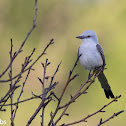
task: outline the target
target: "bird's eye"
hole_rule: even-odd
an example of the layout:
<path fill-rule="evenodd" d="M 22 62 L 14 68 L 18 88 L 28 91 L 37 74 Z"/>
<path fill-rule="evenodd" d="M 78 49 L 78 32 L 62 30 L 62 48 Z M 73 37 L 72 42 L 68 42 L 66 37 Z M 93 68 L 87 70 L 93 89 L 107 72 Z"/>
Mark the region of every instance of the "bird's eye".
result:
<path fill-rule="evenodd" d="M 89 38 L 91 36 L 89 35 L 86 37 Z"/>

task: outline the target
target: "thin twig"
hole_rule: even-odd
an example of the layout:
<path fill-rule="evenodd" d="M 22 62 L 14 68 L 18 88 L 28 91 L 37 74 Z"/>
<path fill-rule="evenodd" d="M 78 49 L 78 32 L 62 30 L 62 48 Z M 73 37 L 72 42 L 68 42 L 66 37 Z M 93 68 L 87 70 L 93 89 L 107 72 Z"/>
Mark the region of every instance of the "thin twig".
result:
<path fill-rule="evenodd" d="M 12 86 L 11 89 L 9 89 L 7 93 L 6 92 L 5 96 L 0 99 L 0 103 L 4 102 L 5 99 L 8 95 L 9 97 L 9 94 L 21 86 L 19 85 L 17 86 Z"/>
<path fill-rule="evenodd" d="M 50 114 L 52 121 L 52 125 L 55 126 L 56 126 L 54 123 L 52 116 L 52 111 Z"/>
<path fill-rule="evenodd" d="M 49 46 L 55 43 L 53 42 L 54 40 L 55 39 L 51 39 L 50 41 L 44 49 L 43 51 L 31 65 L 23 71 L 23 73 L 29 70 L 29 68 L 32 68 L 41 57 L 46 54 L 47 53 L 45 53 Z M 7 79 L 9 80 L 0 80 L 0 83 L 3 83 L 11 81 L 11 79 Z M 13 77 L 12 80 L 18 77 L 21 73 L 20 71 L 20 73 Z"/>
<path fill-rule="evenodd" d="M 45 64 L 43 62 L 42 65 L 44 69 L 43 80 L 38 77 L 38 78 L 42 85 L 42 95 L 41 93 L 42 99 L 41 97 L 42 100 L 40 104 L 34 113 L 29 120 L 27 124 L 27 126 L 29 126 L 29 123 L 30 125 L 32 121 L 36 116 L 41 109 L 42 107 L 42 112 L 41 119 L 42 117 L 41 126 L 45 125 L 44 124 L 44 116 L 45 106 L 52 100 L 53 100 L 51 96 L 51 95 L 55 95 L 53 93 L 49 93 L 51 94 L 47 97 L 47 94 L 55 87 L 57 83 L 55 82 L 53 83 L 54 78 L 59 69 L 59 67 L 61 63 L 60 61 L 60 63 L 57 67 L 56 70 L 53 75 L 50 81 L 50 84 L 48 88 L 45 88 L 45 82 L 47 81 L 45 81 L 48 77 L 47 75 L 46 77 L 46 72 L 47 66 L 51 63 L 47 61 L 49 60 L 47 58 Z"/>
<path fill-rule="evenodd" d="M 7 106 L 14 105 L 14 106 L 18 104 L 23 103 L 27 101 L 39 98 L 41 97 L 36 96 L 35 97 L 31 97 L 27 99 L 17 102 L 16 102 L 12 104 L 5 104 L 4 102 L 4 105 L 0 105 L 1 107 L 5 106 Z M 6 100 L 5 99 L 5 101 L 6 101 Z M 1 111 L 1 108 L 0 109 Z"/>
<path fill-rule="evenodd" d="M 42 117 L 41 126 L 45 125 L 44 124 L 44 114 L 45 106 L 46 102 L 45 104 L 46 97 L 48 92 L 46 92 L 45 83 L 46 72 L 46 68 L 48 63 L 48 59 L 46 59 L 46 63 L 44 64 L 42 64 L 44 69 L 43 80 L 42 80 L 39 78 L 38 78 L 42 85 L 42 100 L 40 104 L 34 113 L 29 120 L 27 124 L 27 126 L 29 126 L 34 118 L 35 118 L 38 113 L 41 109 L 43 106 L 42 112 L 41 119 Z M 50 99 L 49 103 L 51 101 Z M 48 104 L 48 103 L 47 102 L 47 104 Z"/>
<path fill-rule="evenodd" d="M 80 96 L 85 93 L 85 92 L 91 85 L 94 81 L 97 76 L 99 75 L 101 71 L 99 71 L 99 72 L 96 77 L 95 75 L 93 79 L 90 83 L 89 83 L 87 87 L 81 92 L 82 88 L 89 82 L 89 78 L 84 84 L 82 84 L 80 88 L 74 96 L 73 96 L 65 107 L 63 111 L 57 120 L 56 119 L 55 125 L 58 123 L 63 116 L 64 114 L 65 116 L 65 113 L 71 103 L 75 102 L 76 99 Z M 95 73 L 94 72 L 94 74 L 95 74 Z"/>
<path fill-rule="evenodd" d="M 11 88 L 6 94 L 3 98 L 1 98 L 0 103 L 4 101 L 5 98 L 9 95 L 10 92 L 15 88 L 15 86 L 19 81 L 20 80 L 21 76 L 26 71 L 30 69 L 32 69 L 33 64 L 34 65 L 45 53 L 46 50 L 47 50 L 47 49 L 51 44 L 54 44 L 54 42 L 53 42 L 54 39 L 51 39 L 50 41 L 45 48 L 42 53 L 38 57 L 29 67 L 25 69 L 26 66 L 28 65 L 29 62 L 28 63 L 26 62 L 24 63 L 24 65 L 22 65 L 22 69 L 20 73 L 11 79 L 9 79 L 10 82 L 11 80 L 15 79 L 17 77 L 18 77 L 17 79 Z M 34 53 L 35 49 L 33 50 Z M 8 80 L 5 81 L 8 82 Z M 32 54 L 30 55 L 31 56 Z M 25 60 L 26 61 L 26 60 Z M 27 61 L 28 61 L 28 60 Z"/>
<path fill-rule="evenodd" d="M 38 113 L 44 105 L 44 101 L 41 101 L 40 105 L 39 106 L 36 110 L 35 112 L 31 117 L 28 122 L 26 126 L 29 126 Z"/>
<path fill-rule="evenodd" d="M 60 104 L 63 96 L 69 83 L 70 83 L 72 74 L 76 66 L 79 59 L 79 57 L 77 57 L 77 59 L 72 69 L 73 70 L 70 70 L 68 78 L 64 88 L 59 99 L 58 98 L 58 103 L 54 113 L 53 114 L 48 125 L 49 126 L 51 125 L 53 120 L 57 113 L 59 109 Z M 74 78 L 75 78 L 75 77 L 74 76 Z M 73 79 L 72 78 L 72 80 L 73 80 Z"/>
<path fill-rule="evenodd" d="M 12 92 L 16 89 L 18 88 L 16 87 L 20 87 L 15 85 L 20 81 L 20 80 L 22 77 L 22 72 L 25 68 L 27 65 L 24 63 L 22 66 L 21 72 L 20 73 L 17 79 L 16 81 L 15 79 L 15 81 L 8 91 L 2 99 L 1 97 L 0 103 L 3 102 L 6 97 Z M 11 80 L 12 82 L 12 79 Z"/>
<path fill-rule="evenodd" d="M 4 75 L 4 74 L 8 69 L 10 67 L 11 67 L 13 62 L 17 55 L 21 52 L 23 47 L 30 35 L 33 30 L 36 26 L 35 24 L 37 15 L 37 0 L 35 0 L 35 16 L 33 21 L 33 25 L 30 31 L 27 35 L 25 39 L 21 45 L 18 51 L 14 53 L 13 58 L 12 55 L 12 45 L 13 47 L 12 42 L 12 38 L 11 41 L 11 49 L 10 53 L 11 55 L 11 59 L 10 63 L 5 71 L 0 75 L 0 77 Z M 27 66 L 31 61 L 30 59 L 33 54 L 35 50 L 35 48 L 32 53 L 29 57 L 25 59 L 25 62 L 22 66 L 21 72 L 15 77 L 16 78 L 17 76 L 17 79 L 13 85 L 11 84 L 9 91 L 7 92 L 3 98 L 1 98 L 0 103 L 3 102 L 6 97 L 13 91 L 17 88 L 16 84 L 20 81 L 21 78 L 23 73 L 25 70 L 25 69 Z M 12 84 L 12 81 L 14 78 L 10 77 L 9 82 L 10 80 Z M 32 66 L 30 66 L 26 71 L 30 69 L 31 69 Z M 7 83 L 7 80 L 6 81 Z M 12 106 L 12 103 L 11 104 Z"/>
<path fill-rule="evenodd" d="M 14 126 L 14 122 L 13 111 L 13 106 L 11 105 L 11 126 Z M 11 40 L 11 44 L 10 57 L 10 62 L 12 62 L 12 51 L 13 47 L 12 38 Z M 10 68 L 9 78 L 12 79 L 12 65 L 11 63 Z M 14 104 L 13 103 L 13 91 L 10 96 L 11 100 L 11 104 Z M 13 81 L 11 79 L 10 90 L 13 85 Z"/>
<path fill-rule="evenodd" d="M 22 43 L 20 47 L 17 52 L 15 52 L 12 58 L 12 59 L 7 67 L 2 73 L 1 75 L 0 73 L 0 78 L 5 74 L 10 67 L 14 60 L 18 55 L 18 54 L 22 52 L 22 49 L 27 40 L 36 26 L 35 22 L 36 24 L 37 14 L 37 9 L 38 11 L 37 4 L 37 0 L 35 0 L 35 17 L 34 15 L 33 25 L 31 29 L 28 33 L 26 37 Z"/>
<path fill-rule="evenodd" d="M 104 121 L 103 122 L 101 117 L 100 123 L 96 126 L 99 126 L 107 122 L 111 119 L 112 119 L 116 116 L 117 116 L 125 111 L 123 110 L 121 111 L 120 111 L 116 113 L 115 113 L 107 119 Z"/>
<path fill-rule="evenodd" d="M 97 113 L 104 112 L 106 112 L 102 110 L 104 109 L 114 102 L 118 100 L 116 99 L 118 99 L 122 96 L 121 95 L 114 98 L 114 99 L 107 104 L 102 107 L 102 108 L 95 112 L 91 114 L 90 114 L 84 118 L 80 120 L 72 122 L 72 123 L 65 124 L 65 123 L 62 125 L 59 126 L 67 126 L 77 124 L 81 122 L 87 122 L 87 119 L 97 114 Z"/>
<path fill-rule="evenodd" d="M 27 80 L 30 73 L 30 68 L 29 70 L 26 77 L 24 83 L 23 81 L 23 85 L 19 96 L 17 100 L 16 108 L 14 112 L 14 118 L 15 118 L 18 107 L 18 104 L 21 96 L 23 92 L 23 90 Z"/>
<path fill-rule="evenodd" d="M 50 86 L 51 86 L 55 76 L 58 71 L 60 66 L 62 62 L 62 60 L 57 67 L 57 68 L 52 77 L 51 78 Z"/>
<path fill-rule="evenodd" d="M 47 93 L 45 93 L 46 91 L 45 87 L 45 83 L 46 71 L 47 66 L 48 62 L 48 59 L 46 59 L 46 62 L 44 66 L 44 72 L 43 76 L 42 89 L 42 95 L 44 92 L 44 95 L 42 97 L 42 101 L 44 101 L 45 103 Z M 44 115 L 45 107 L 42 108 L 41 122 L 41 126 L 44 126 Z"/>
<path fill-rule="evenodd" d="M 10 97 L 9 95 L 6 100 L 5 99 L 2 105 L 0 105 L 1 107 L 0 106 L 0 111 L 6 111 L 6 109 L 1 109 L 5 106 L 7 105 L 5 105 L 8 100 Z M 10 105 L 11 105 L 11 104 L 10 103 Z"/>

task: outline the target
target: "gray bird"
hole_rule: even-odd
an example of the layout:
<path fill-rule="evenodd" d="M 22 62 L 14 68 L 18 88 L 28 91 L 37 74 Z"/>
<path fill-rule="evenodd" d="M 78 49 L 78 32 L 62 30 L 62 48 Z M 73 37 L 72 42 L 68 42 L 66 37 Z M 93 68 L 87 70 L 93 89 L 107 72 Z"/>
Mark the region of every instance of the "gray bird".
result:
<path fill-rule="evenodd" d="M 96 33 L 95 32 L 91 30 L 88 30 L 84 32 L 83 31 L 82 35 L 75 37 L 81 39 L 82 41 L 82 43 L 78 49 L 78 54 L 80 63 L 83 67 L 84 69 L 89 70 L 94 70 L 101 66 L 102 66 L 104 71 L 105 64 L 106 66 L 105 59 L 105 58 L 102 47 L 99 45 Z M 98 79 L 101 84 L 101 85 L 104 90 L 106 97 L 109 98 L 109 97 L 114 98 L 114 96 L 109 85 L 107 80 L 105 76 L 103 70 L 98 76 Z"/>

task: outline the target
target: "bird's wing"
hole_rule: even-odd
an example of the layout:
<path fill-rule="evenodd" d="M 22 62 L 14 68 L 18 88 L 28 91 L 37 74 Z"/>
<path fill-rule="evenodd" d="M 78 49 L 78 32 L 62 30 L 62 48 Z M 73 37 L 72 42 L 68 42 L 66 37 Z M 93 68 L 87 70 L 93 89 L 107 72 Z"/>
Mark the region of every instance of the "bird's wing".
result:
<path fill-rule="evenodd" d="M 102 47 L 98 44 L 97 43 L 96 47 L 100 54 L 102 58 L 103 62 L 103 66 L 105 66 L 105 64 L 106 66 L 104 53 Z"/>

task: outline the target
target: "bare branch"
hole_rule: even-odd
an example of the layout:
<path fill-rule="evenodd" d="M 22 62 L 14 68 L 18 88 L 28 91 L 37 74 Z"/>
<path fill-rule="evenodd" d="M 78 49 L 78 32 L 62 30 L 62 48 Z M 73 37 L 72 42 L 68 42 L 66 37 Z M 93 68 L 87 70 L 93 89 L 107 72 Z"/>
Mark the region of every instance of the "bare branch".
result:
<path fill-rule="evenodd" d="M 53 120 L 57 113 L 59 109 L 60 104 L 63 96 L 67 87 L 70 82 L 71 78 L 71 76 L 76 66 L 79 59 L 79 57 L 77 57 L 77 59 L 72 69 L 73 70 L 70 70 L 68 78 L 64 88 L 58 101 L 58 103 L 54 113 L 53 114 L 51 119 L 48 125 L 49 126 L 51 125 Z M 74 76 L 74 78 L 75 78 L 75 77 Z M 73 80 L 73 79 L 72 78 L 72 80 Z M 55 124 L 56 124 L 56 123 L 55 122 Z"/>
<path fill-rule="evenodd" d="M 19 103 L 16 102 L 12 104 L 8 104 L 0 105 L 1 107 L 4 106 L 16 105 L 22 103 L 26 102 L 27 101 L 35 99 L 40 98 L 39 96 L 33 96 L 35 97 L 31 97 L 27 99 L 17 102 Z M 6 101 L 5 99 L 4 103 Z M 0 109 L 1 109 L 1 108 L 0 107 Z"/>
<path fill-rule="evenodd" d="M 29 70 L 26 77 L 24 83 L 23 81 L 23 85 L 19 96 L 17 100 L 16 108 L 14 114 L 14 118 L 15 118 L 18 107 L 18 104 L 21 96 L 23 92 L 24 87 L 30 73 L 30 68 Z"/>
<path fill-rule="evenodd" d="M 111 119 L 112 119 L 116 116 L 117 116 L 125 111 L 123 110 L 121 111 L 120 111 L 116 113 L 115 113 L 110 117 L 104 121 L 103 122 L 101 117 L 100 123 L 96 126 L 99 126 L 107 122 Z"/>
<path fill-rule="evenodd" d="M 72 123 L 65 124 L 65 123 L 62 125 L 59 126 L 67 126 L 76 124 L 82 122 L 87 122 L 87 119 L 101 112 L 106 112 L 102 110 L 104 109 L 114 102 L 119 98 L 121 97 L 121 95 L 116 97 L 114 99 L 107 104 L 102 107 L 102 108 L 95 112 L 91 114 L 90 114 L 84 118 L 80 120 L 72 122 Z M 115 116 L 116 116 L 116 114 L 112 115 Z M 98 126 L 100 126 L 99 124 Z M 122 112 L 121 111 L 121 113 L 122 113 Z M 120 114 L 120 113 L 119 112 L 119 114 Z"/>
<path fill-rule="evenodd" d="M 0 73 L 0 78 L 5 74 L 12 64 L 14 60 L 20 52 L 21 52 L 24 45 L 29 37 L 36 26 L 35 22 L 36 24 L 37 12 L 38 8 L 37 7 L 37 0 L 35 0 L 35 14 L 33 22 L 33 25 L 31 29 L 27 35 L 25 39 L 22 43 L 20 47 L 17 52 L 15 52 L 12 58 L 12 59 L 7 67 L 2 73 L 1 75 Z"/>
<path fill-rule="evenodd" d="M 59 69 L 60 66 L 62 62 L 62 60 L 57 67 L 56 71 L 55 71 L 53 76 L 51 78 L 50 86 L 51 86 L 54 78 Z"/>
<path fill-rule="evenodd" d="M 29 126 L 34 118 L 35 118 L 38 113 L 44 105 L 44 101 L 41 101 L 40 105 L 39 106 L 36 110 L 35 112 L 31 117 L 28 122 L 26 126 Z"/>
<path fill-rule="evenodd" d="M 46 59 L 46 62 L 44 66 L 44 71 L 42 85 L 42 94 L 45 94 L 43 95 L 42 96 L 42 101 L 44 101 L 45 103 L 47 93 L 45 93 L 46 91 L 45 87 L 45 83 L 46 71 L 47 66 L 48 62 L 48 59 Z M 45 125 L 44 124 L 44 117 L 45 107 L 42 108 L 41 122 L 41 126 Z"/>
<path fill-rule="evenodd" d="M 30 67 L 31 69 L 42 56 L 43 56 L 50 45 L 54 44 L 53 40 L 54 42 L 54 39 L 51 39 L 49 43 L 47 45 L 43 51 L 38 57 L 28 68 L 24 69 L 23 73 L 29 70 Z M 11 79 L 7 79 L 9 80 L 0 80 L 0 83 L 3 83 L 11 81 Z M 20 73 L 13 77 L 12 80 L 17 78 L 22 72 L 20 72 Z"/>
<path fill-rule="evenodd" d="M 11 80 L 10 89 L 11 89 L 13 85 L 12 76 L 12 63 L 10 66 L 10 70 L 9 77 Z M 13 106 L 11 105 L 11 126 L 14 126 L 14 122 L 13 111 Z M 11 40 L 11 44 L 10 57 L 10 62 L 12 62 L 12 51 L 13 47 L 12 38 Z M 10 96 L 11 100 L 11 104 L 14 104 L 13 103 L 13 91 Z"/>
<path fill-rule="evenodd" d="M 0 99 L 0 103 L 4 102 L 5 99 L 8 95 L 9 97 L 9 94 L 21 86 L 19 85 L 17 86 L 12 86 L 11 89 L 9 89 L 7 93 L 6 92 L 5 96 Z"/>
<path fill-rule="evenodd" d="M 86 91 L 91 85 L 94 81 L 97 76 L 99 75 L 102 70 L 102 68 L 99 68 L 99 69 L 93 72 L 91 76 L 91 78 L 94 74 L 94 77 L 92 81 L 91 82 L 89 81 L 90 77 L 84 84 L 82 84 L 80 88 L 77 92 L 70 100 L 65 106 L 64 110 L 63 111 L 57 120 L 56 119 L 55 125 L 58 123 L 65 113 L 71 103 L 75 102 L 75 100 L 83 94 L 85 94 Z M 60 99 L 59 101 L 57 107 L 54 113 L 55 114 L 54 116 L 53 114 L 54 118 L 56 114 L 55 113 L 57 113 L 59 109 L 60 109 L 64 107 L 63 106 L 60 108 L 59 103 L 60 105 L 61 100 Z M 70 78 L 69 77 L 68 80 L 66 84 L 64 89 L 68 86 Z M 87 87 L 82 91 L 81 92 L 82 88 L 88 83 L 89 83 Z M 51 124 L 51 120 L 49 124 L 48 126 L 52 125 Z M 63 96 L 61 93 L 61 97 L 60 97 L 62 100 L 62 96 Z M 69 76 L 70 77 L 71 77 L 71 71 Z M 64 95 L 64 91 L 63 89 L 63 92 L 62 92 Z M 74 66 L 76 66 L 75 64 Z M 78 61 L 78 58 L 77 59 Z M 75 63 L 76 65 L 76 62 Z"/>
<path fill-rule="evenodd" d="M 64 104 L 61 104 L 64 96 L 69 85 L 78 75 L 79 74 L 73 74 L 78 62 L 81 55 L 77 57 L 77 59 L 74 64 L 74 65 L 70 71 L 64 87 L 62 91 L 61 92 L 60 96 L 57 96 L 52 90 L 56 87 L 59 82 L 55 81 L 54 80 L 57 73 L 58 73 L 61 62 L 58 65 L 52 76 L 48 76 L 46 72 L 47 72 L 47 69 L 51 62 L 48 62 L 48 59 L 46 59 L 45 63 L 41 63 L 44 70 L 42 79 L 38 77 L 38 79 L 40 82 L 42 87 L 42 91 L 41 94 L 37 95 L 32 92 L 32 97 L 29 98 L 21 101 L 20 100 L 24 90 L 24 87 L 29 76 L 31 70 L 34 70 L 33 67 L 38 61 L 41 57 L 45 55 L 47 50 L 50 46 L 50 45 L 54 44 L 54 39 L 51 39 L 49 43 L 47 45 L 41 52 L 35 60 L 31 58 L 35 52 L 35 47 L 33 50 L 30 55 L 26 56 L 24 61 L 22 64 L 21 70 L 17 73 L 19 74 L 13 76 L 13 71 L 12 66 L 14 62 L 16 57 L 23 51 L 23 48 L 31 34 L 36 26 L 37 12 L 38 9 L 37 4 L 37 0 L 35 0 L 35 12 L 33 22 L 33 24 L 30 30 L 27 34 L 19 49 L 13 53 L 13 47 L 12 38 L 11 41 L 10 58 L 9 64 L 8 65 L 4 71 L 0 74 L 0 78 L 1 78 L 8 72 L 9 77 L 5 80 L 0 80 L 0 83 L 4 83 L 9 82 L 10 84 L 10 88 L 0 100 L 0 111 L 5 111 L 7 110 L 3 108 L 6 106 L 10 106 L 11 110 L 11 126 L 14 126 L 14 120 L 17 115 L 17 111 L 19 106 L 19 103 L 23 103 L 30 100 L 37 99 L 41 100 L 40 104 L 38 106 L 28 121 L 26 126 L 29 126 L 35 118 L 41 109 L 41 116 L 40 114 L 41 120 L 41 126 L 43 126 L 45 117 L 46 107 L 51 101 L 56 101 L 56 106 L 54 112 L 50 111 L 50 116 L 49 114 L 50 119 L 48 123 L 48 126 L 56 126 L 64 116 L 68 116 L 69 118 L 69 113 L 67 113 L 67 110 L 70 106 L 73 103 L 82 95 L 87 93 L 87 91 L 91 85 L 92 85 L 96 78 L 104 68 L 100 67 L 96 70 L 94 70 L 92 74 L 90 76 L 80 87 L 77 91 L 73 94 L 70 93 L 70 97 L 69 101 Z M 107 104 L 105 105 L 97 111 L 84 117 L 83 118 L 76 121 L 73 121 L 67 124 L 64 123 L 58 126 L 67 126 L 71 125 L 78 124 L 81 122 L 87 122 L 87 119 L 99 113 L 104 113 L 107 111 L 103 110 L 122 96 L 120 95 L 115 98 Z M 19 95 L 17 98 L 17 102 L 14 103 L 13 99 L 15 90 L 21 85 L 17 85 L 21 79 L 26 71 L 27 71 L 27 75 L 26 75 Z M 107 122 L 111 119 L 120 114 L 124 112 L 124 110 L 114 113 L 114 114 L 105 120 L 103 122 L 102 117 L 100 120 L 98 125 L 96 126 L 99 126 Z M 9 99 L 11 100 L 10 104 L 6 104 Z M 49 86 L 46 86 L 47 82 L 49 82 Z M 60 109 L 61 113 L 57 115 Z M 15 106 L 17 107 L 15 109 L 14 105 Z"/>

